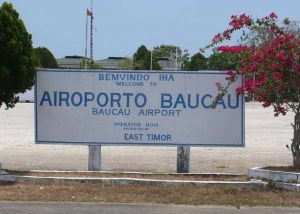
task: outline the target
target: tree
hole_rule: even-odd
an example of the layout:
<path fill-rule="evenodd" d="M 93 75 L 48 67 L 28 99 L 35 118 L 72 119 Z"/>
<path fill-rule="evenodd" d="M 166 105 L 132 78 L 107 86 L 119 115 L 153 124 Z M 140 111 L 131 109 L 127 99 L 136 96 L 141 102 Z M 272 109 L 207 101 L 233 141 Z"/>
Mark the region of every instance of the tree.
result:
<path fill-rule="evenodd" d="M 243 31 L 242 35 L 240 38 L 240 43 L 244 45 L 251 46 L 255 46 L 259 45 L 262 46 L 267 40 L 272 39 L 274 38 L 272 33 L 269 32 L 268 27 L 261 25 L 254 25 L 249 28 L 249 32 Z"/>
<path fill-rule="evenodd" d="M 274 39 L 274 35 L 269 31 L 269 28 L 263 25 L 254 25 L 249 28 L 249 32 L 247 34 L 244 30 L 242 35 L 240 38 L 240 42 L 242 45 L 253 46 L 263 46 L 266 42 L 267 40 Z M 287 18 L 285 18 L 283 22 L 283 24 L 285 27 L 285 32 L 293 35 L 297 37 L 298 38 L 300 38 L 300 25 L 299 27 L 300 22 L 295 21 L 291 21 Z"/>
<path fill-rule="evenodd" d="M 287 18 L 285 18 L 283 23 L 284 23 L 285 26 L 286 24 L 286 32 L 287 32 L 293 35 L 297 38 L 300 39 L 300 22 L 298 21 L 291 21 Z"/>
<path fill-rule="evenodd" d="M 143 44 L 142 47 L 141 45 L 133 56 L 134 70 L 150 70 L 151 66 L 151 51 L 147 50 L 147 49 Z M 152 70 L 161 70 L 161 68 L 157 61 L 157 59 L 156 54 L 152 52 Z"/>
<path fill-rule="evenodd" d="M 156 56 L 155 53 L 152 53 L 152 70 L 162 70 L 161 66 L 159 64 Z M 144 62 L 146 69 L 146 70 L 150 70 L 151 68 L 151 51 L 148 51 L 145 56 Z"/>
<path fill-rule="evenodd" d="M 88 69 L 93 70 L 101 69 L 101 66 L 100 66 L 93 60 L 83 58 L 80 63 L 80 68 L 82 69 L 86 69 L 84 68 Z"/>
<path fill-rule="evenodd" d="M 133 56 L 134 70 L 146 70 L 146 68 L 144 64 L 144 60 L 145 56 L 148 51 L 146 47 L 147 46 L 141 45 L 137 50 L 135 54 Z"/>
<path fill-rule="evenodd" d="M 57 62 L 54 56 L 47 48 L 43 47 L 37 47 L 39 48 L 34 48 L 34 52 L 37 59 L 38 59 L 38 63 L 39 63 L 37 67 L 50 68 L 58 68 Z"/>
<path fill-rule="evenodd" d="M 190 61 L 190 53 L 189 55 L 187 48 L 186 50 L 185 48 L 184 53 L 181 57 L 181 66 L 182 70 L 183 70 L 187 71 L 188 69 L 188 65 Z"/>
<path fill-rule="evenodd" d="M 32 36 L 27 31 L 23 21 L 19 17 L 18 12 L 14 9 L 12 4 L 4 2 L 0 8 L 0 108 L 3 102 L 8 110 L 8 108 L 13 108 L 18 101 L 18 97 L 14 94 L 23 93 L 34 85 L 35 72 L 36 74 L 34 51 L 32 45 Z"/>
<path fill-rule="evenodd" d="M 153 52 L 157 58 L 161 58 L 173 60 L 175 61 L 177 58 L 177 62 L 181 63 L 181 67 L 184 69 L 188 63 L 190 54 L 189 54 L 187 49 L 184 50 L 183 53 L 180 47 L 172 45 L 163 45 L 155 47 L 154 46 Z"/>
<path fill-rule="evenodd" d="M 261 44 L 257 44 L 249 46 L 221 46 L 217 49 L 227 53 L 241 54 L 241 70 L 236 73 L 229 70 L 227 79 L 229 85 L 223 86 L 218 83 L 217 85 L 220 92 L 216 98 L 214 103 L 225 95 L 228 87 L 242 75 L 244 76 L 243 82 L 243 86 L 237 88 L 237 93 L 246 93 L 257 98 L 258 101 L 261 102 L 263 107 L 273 106 L 274 110 L 274 116 L 284 115 L 288 112 L 294 112 L 294 122 L 292 125 L 294 132 L 293 139 L 291 145 L 287 145 L 291 150 L 293 161 L 294 170 L 300 170 L 300 79 L 300 41 L 297 34 L 292 34 L 288 23 L 284 26 L 279 26 L 276 14 L 273 13 L 261 19 L 254 20 L 249 16 L 244 14 L 240 16 L 233 16 L 230 25 L 230 29 L 226 30 L 222 33 L 217 34 L 214 38 L 212 43 L 205 48 L 211 47 L 221 42 L 230 39 L 232 32 L 242 29 L 246 29 L 250 30 L 255 28 L 262 28 L 268 31 L 266 39 L 262 40 Z"/>
<path fill-rule="evenodd" d="M 206 58 L 200 53 L 196 53 L 196 54 L 192 56 L 190 61 L 187 65 L 187 70 L 192 71 L 206 70 L 207 66 L 206 62 Z"/>
<path fill-rule="evenodd" d="M 162 45 L 160 46 L 154 47 L 154 50 L 153 50 L 156 54 L 156 56 L 160 58 L 175 59 L 177 53 L 177 58 L 181 58 L 180 57 L 182 53 L 180 47 L 171 45 Z"/>
<path fill-rule="evenodd" d="M 225 70 L 238 70 L 239 66 L 240 57 L 239 54 L 224 53 L 214 49 L 213 52 L 214 53 L 210 55 L 207 61 L 207 69 L 210 70 L 216 70 L 220 71 Z"/>

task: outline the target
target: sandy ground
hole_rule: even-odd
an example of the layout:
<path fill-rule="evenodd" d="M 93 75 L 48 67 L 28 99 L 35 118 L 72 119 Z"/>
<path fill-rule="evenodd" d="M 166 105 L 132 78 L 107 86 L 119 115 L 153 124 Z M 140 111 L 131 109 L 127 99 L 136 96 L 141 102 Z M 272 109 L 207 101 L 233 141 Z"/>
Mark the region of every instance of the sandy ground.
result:
<path fill-rule="evenodd" d="M 286 144 L 290 144 L 293 136 L 293 131 L 290 123 L 293 122 L 293 114 L 289 113 L 284 117 L 278 117 L 274 118 L 272 108 L 262 108 L 260 103 L 246 103 L 246 144 L 245 148 L 235 148 L 227 147 L 223 148 L 205 147 L 191 147 L 190 173 L 213 173 L 211 172 L 241 173 L 246 174 L 248 168 L 257 166 L 282 165 L 292 165 L 292 159 L 291 152 L 286 148 Z M 6 110 L 0 107 L 0 161 L 3 169 L 22 170 L 79 170 L 86 171 L 88 168 L 88 146 L 56 145 L 38 145 L 34 143 L 34 104 L 30 103 L 19 103 L 14 109 Z M 161 172 L 176 172 L 176 147 L 118 146 L 102 146 L 102 170 L 107 171 Z"/>

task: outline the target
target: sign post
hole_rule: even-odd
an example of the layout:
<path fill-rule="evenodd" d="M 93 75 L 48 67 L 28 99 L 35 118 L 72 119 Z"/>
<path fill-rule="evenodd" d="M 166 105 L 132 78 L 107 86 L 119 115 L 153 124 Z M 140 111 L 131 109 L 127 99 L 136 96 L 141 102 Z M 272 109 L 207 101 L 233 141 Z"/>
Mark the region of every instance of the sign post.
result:
<path fill-rule="evenodd" d="M 101 146 L 97 145 L 89 145 L 89 153 L 88 166 L 88 170 L 91 171 L 101 171 Z"/>
<path fill-rule="evenodd" d="M 50 70 L 46 69 L 37 71 L 35 89 L 35 140 L 37 144 L 89 145 L 89 169 L 101 170 L 101 146 L 105 145 L 142 146 L 178 146 L 177 171 L 189 172 L 189 147 L 196 146 L 243 147 L 245 142 L 244 135 L 244 96 L 236 94 L 236 88 L 242 85 L 242 80 L 237 81 L 229 87 L 227 95 L 217 102 L 215 109 L 211 109 L 211 105 L 218 92 L 216 82 L 226 85 L 226 72 L 175 72 L 141 71 L 137 72 L 129 71 L 87 71 L 83 72 L 79 70 Z"/>
<path fill-rule="evenodd" d="M 177 173 L 189 173 L 190 163 L 190 147 L 186 146 L 178 146 L 177 149 Z"/>

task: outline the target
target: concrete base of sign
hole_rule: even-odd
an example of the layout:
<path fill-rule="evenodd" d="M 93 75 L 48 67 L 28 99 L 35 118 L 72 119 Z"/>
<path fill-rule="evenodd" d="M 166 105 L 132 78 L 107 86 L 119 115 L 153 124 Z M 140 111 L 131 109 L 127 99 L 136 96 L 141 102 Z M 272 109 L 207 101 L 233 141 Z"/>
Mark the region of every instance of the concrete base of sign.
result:
<path fill-rule="evenodd" d="M 0 169 L 0 181 L 9 182 L 15 181 L 15 177 L 9 174 L 3 170 Z"/>
<path fill-rule="evenodd" d="M 178 146 L 177 149 L 177 173 L 189 173 L 190 163 L 190 147 L 186 146 Z"/>
<path fill-rule="evenodd" d="M 279 171 L 266 170 L 260 167 L 255 167 L 248 170 L 248 176 L 249 178 L 262 179 L 270 181 L 274 183 L 275 187 L 295 191 L 300 191 L 300 173 L 287 172 Z"/>
<path fill-rule="evenodd" d="M 89 145 L 89 151 L 88 166 L 88 170 L 91 171 L 101 171 L 101 146 L 95 145 Z"/>
<path fill-rule="evenodd" d="M 259 189 L 267 187 L 268 183 L 260 180 L 238 181 L 203 181 L 183 180 L 177 179 L 179 180 L 166 180 L 148 179 L 124 177 L 117 177 L 119 178 L 113 177 L 73 177 L 46 177 L 26 176 L 16 175 L 14 177 L 16 181 L 21 182 L 29 182 L 40 183 L 40 184 L 52 182 L 54 183 L 59 182 L 80 182 L 78 183 L 88 182 L 108 184 L 145 184 L 168 185 L 173 185 L 171 186 L 178 185 L 191 184 L 197 186 L 215 185 L 218 186 L 231 186 L 245 188 L 259 188 Z M 139 173 L 134 173 L 137 174 Z"/>
<path fill-rule="evenodd" d="M 287 190 L 296 191 L 300 192 L 300 184 L 289 183 L 277 182 L 275 184 L 276 189 L 277 188 L 285 189 Z"/>
<path fill-rule="evenodd" d="M 266 170 L 261 167 L 255 167 L 248 170 L 248 176 L 249 178 L 260 179 L 266 179 L 270 181 L 277 182 L 282 182 L 295 183 L 300 184 L 300 173 L 288 172 L 278 171 Z"/>

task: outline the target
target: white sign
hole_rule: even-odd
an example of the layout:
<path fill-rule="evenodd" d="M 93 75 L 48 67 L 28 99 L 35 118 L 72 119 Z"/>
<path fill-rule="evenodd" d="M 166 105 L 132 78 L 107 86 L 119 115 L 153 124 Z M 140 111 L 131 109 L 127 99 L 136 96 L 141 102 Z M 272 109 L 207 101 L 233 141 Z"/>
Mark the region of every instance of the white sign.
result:
<path fill-rule="evenodd" d="M 215 109 L 211 109 L 212 102 L 218 93 L 216 82 L 226 84 L 226 72 L 147 72 L 105 71 L 53 70 L 39 70 L 36 76 L 35 93 L 35 113 L 36 143 L 48 143 L 98 145 L 151 145 L 176 146 L 180 145 L 193 146 L 244 146 L 244 96 L 236 94 L 236 88 L 242 85 L 241 79 L 230 87 L 226 96 L 218 102 Z"/>

